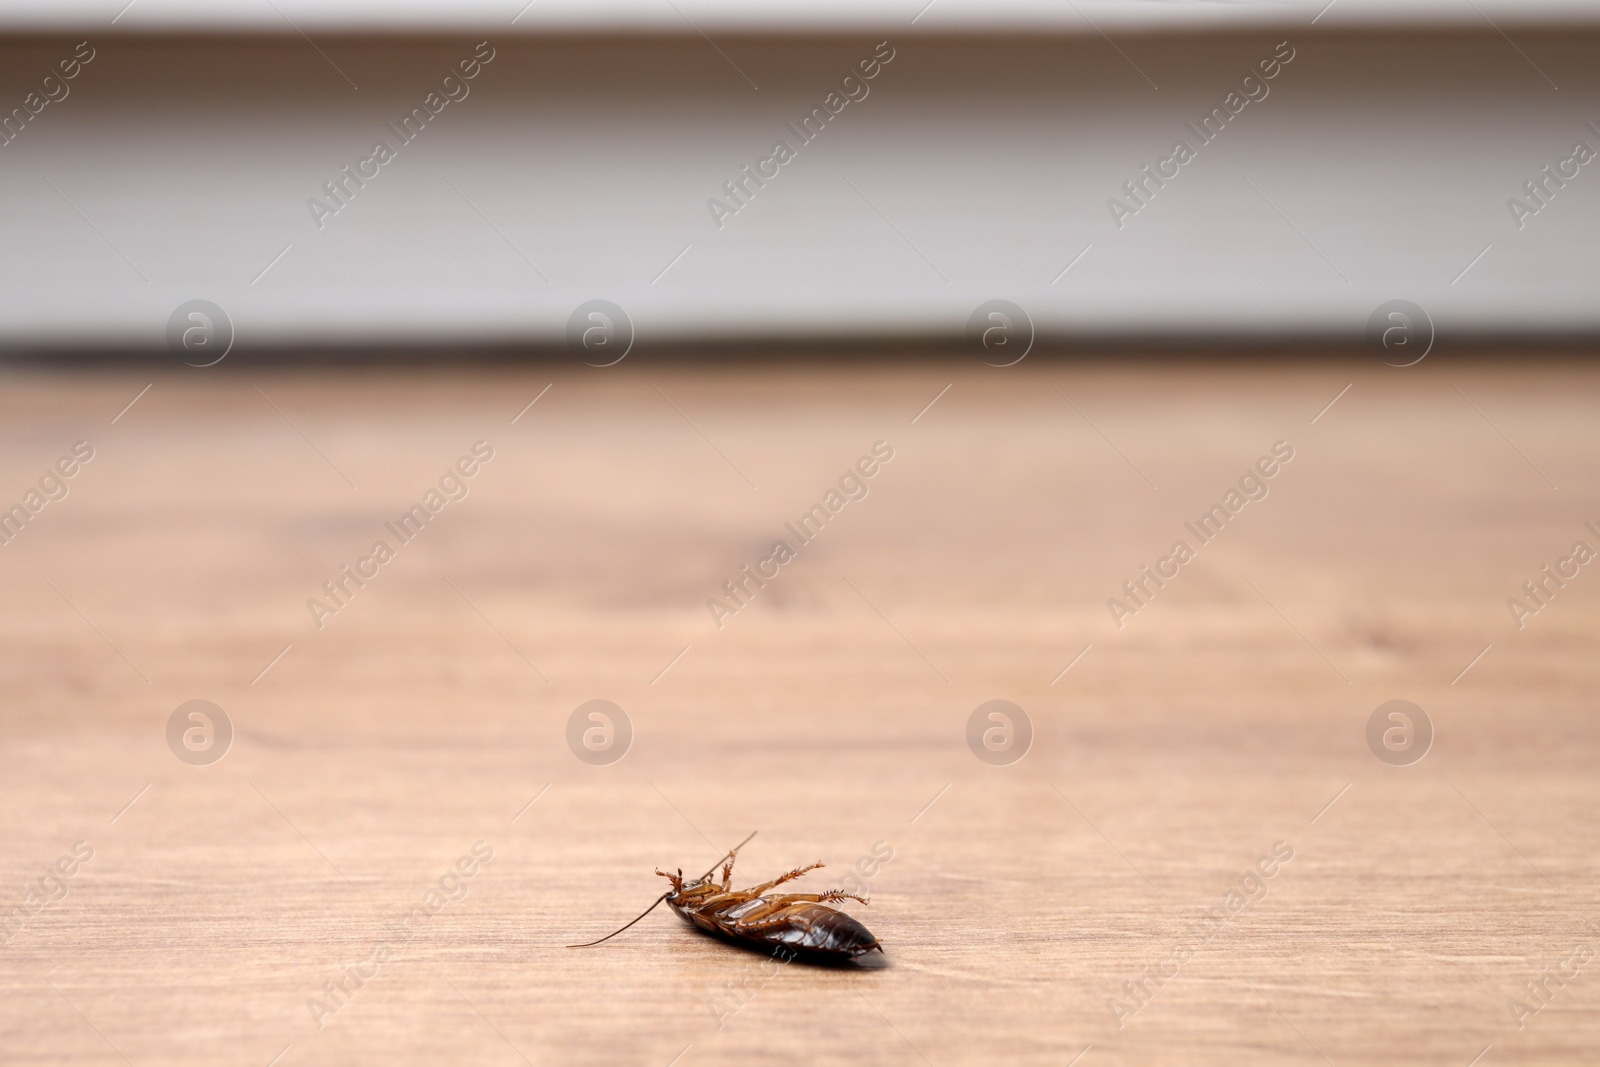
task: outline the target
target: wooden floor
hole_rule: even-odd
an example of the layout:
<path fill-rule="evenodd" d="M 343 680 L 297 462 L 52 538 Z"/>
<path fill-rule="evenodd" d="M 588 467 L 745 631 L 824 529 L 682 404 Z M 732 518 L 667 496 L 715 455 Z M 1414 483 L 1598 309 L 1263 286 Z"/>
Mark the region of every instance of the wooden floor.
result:
<path fill-rule="evenodd" d="M 0 552 L 0 923 L 0 1060 L 8 1064 L 934 1064 L 1470 1064 L 1594 1062 L 1600 1055 L 1599 775 L 1600 567 L 1583 566 L 1518 626 L 1506 602 L 1600 527 L 1600 369 L 1579 362 L 1459 361 L 1438 352 L 1414 369 L 1281 357 L 1231 364 L 1027 360 L 1017 367 L 841 361 L 769 370 L 733 365 L 305 371 L 10 370 L 0 377 L 0 506 L 19 502 L 79 440 L 94 453 Z M 697 935 L 663 909 L 601 948 L 568 950 L 627 921 L 663 889 L 656 865 L 697 873 L 755 828 L 734 878 L 751 883 L 817 858 L 830 865 L 794 888 L 826 889 L 873 850 L 870 907 L 848 906 L 885 944 L 887 966 L 858 972 L 775 965 Z M 1420 704 L 1436 734 L 1420 763 L 1391 766 L 1368 748 L 1368 718 L 1392 698 Z M 1021 761 L 992 766 L 967 747 L 968 717 L 993 698 L 1019 704 L 1035 734 Z M 615 701 L 631 723 L 631 748 L 611 764 L 585 763 L 567 743 L 569 717 L 591 699 Z M 1209 543 L 1186 531 L 1279 441 L 1294 454 Z M 893 452 L 809 544 L 786 530 L 879 443 Z M 223 708 L 235 735 L 219 762 L 200 734 L 168 747 L 173 710 L 197 698 Z M 735 614 L 706 605 L 782 539 L 795 553 Z M 1106 605 L 1182 540 L 1194 557 L 1120 621 Z M 456 493 L 408 543 L 387 528 L 442 481 Z M 378 572 L 335 602 L 323 590 L 345 564 Z M 445 477 L 478 441 L 494 453 L 459 482 Z M 381 539 L 394 558 L 361 565 Z"/>

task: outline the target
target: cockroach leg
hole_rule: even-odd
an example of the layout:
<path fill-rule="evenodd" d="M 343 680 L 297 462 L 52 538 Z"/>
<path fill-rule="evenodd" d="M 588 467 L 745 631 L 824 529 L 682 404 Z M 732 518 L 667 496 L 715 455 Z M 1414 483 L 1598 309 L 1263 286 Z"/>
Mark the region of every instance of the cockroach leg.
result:
<path fill-rule="evenodd" d="M 731 876 L 738 853 L 743 843 L 729 852 L 722 871 L 721 888 L 726 891 L 731 889 Z"/>
<path fill-rule="evenodd" d="M 865 905 L 870 905 L 870 899 L 856 895 L 844 893 L 840 890 L 831 890 L 816 896 L 817 902 L 827 902 L 840 901 L 848 899 L 856 901 Z"/>
<path fill-rule="evenodd" d="M 850 894 L 846 894 L 839 890 L 831 890 L 822 893 L 800 894 L 785 894 L 773 896 L 765 899 L 779 905 L 785 905 L 793 903 L 825 903 L 850 899 L 855 900 L 863 904 L 871 904 L 868 899 Z"/>
<path fill-rule="evenodd" d="M 825 866 L 819 861 L 809 865 L 798 867 L 770 881 L 754 887 L 743 892 L 751 896 L 759 896 L 774 887 L 795 879 L 810 871 Z"/>

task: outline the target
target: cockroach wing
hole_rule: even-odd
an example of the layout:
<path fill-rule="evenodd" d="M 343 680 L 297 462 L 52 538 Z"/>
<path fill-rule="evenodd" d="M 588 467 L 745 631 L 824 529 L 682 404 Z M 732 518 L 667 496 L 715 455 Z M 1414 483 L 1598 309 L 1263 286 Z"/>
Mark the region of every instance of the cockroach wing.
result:
<path fill-rule="evenodd" d="M 819 959 L 849 960 L 875 949 L 882 950 L 876 938 L 857 920 L 846 913 L 816 904 L 798 904 L 763 922 L 764 927 L 759 936 L 762 941 L 787 948 L 804 957 Z M 781 924 L 772 920 L 782 918 Z"/>

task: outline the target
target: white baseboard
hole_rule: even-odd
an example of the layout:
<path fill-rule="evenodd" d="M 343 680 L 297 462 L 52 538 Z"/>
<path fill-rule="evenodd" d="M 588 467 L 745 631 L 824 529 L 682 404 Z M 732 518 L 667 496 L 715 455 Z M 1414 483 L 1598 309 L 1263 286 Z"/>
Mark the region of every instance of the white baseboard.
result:
<path fill-rule="evenodd" d="M 91 36 L 96 57 L 0 151 L 6 254 L 0 261 L 0 336 L 8 346 L 162 345 L 173 309 L 198 297 L 225 308 L 241 344 L 560 343 L 574 308 L 599 297 L 624 307 L 640 339 L 960 336 L 978 304 L 999 297 L 1023 307 L 1043 337 L 1361 336 L 1373 309 L 1394 298 L 1418 303 L 1445 334 L 1600 334 L 1600 163 L 1585 166 L 1520 225 L 1507 204 L 1582 141 L 1600 151 L 1600 33 L 1552 34 L 1260 32 L 1195 36 L 889 37 L 895 57 L 807 144 L 792 131 L 883 38 L 491 37 L 494 59 L 406 145 L 391 131 L 481 39 Z M 73 46 L 17 37 L 5 42 L 0 108 L 19 107 Z M 1207 144 L 1192 129 L 1285 40 L 1295 57 Z M 796 156 L 719 226 L 708 202 L 783 139 Z M 308 203 L 381 140 L 397 152 L 320 227 Z M 1159 188 L 1145 177 L 1182 139 L 1196 154 Z M 1144 180 L 1147 203 L 1132 202 L 1122 183 Z M 1139 210 L 1114 220 L 1113 197 Z"/>

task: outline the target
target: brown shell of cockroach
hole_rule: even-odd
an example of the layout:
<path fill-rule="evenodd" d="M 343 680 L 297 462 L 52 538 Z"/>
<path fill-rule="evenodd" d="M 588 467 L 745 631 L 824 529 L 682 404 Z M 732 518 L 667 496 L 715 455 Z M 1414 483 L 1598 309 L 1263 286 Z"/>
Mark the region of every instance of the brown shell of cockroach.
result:
<path fill-rule="evenodd" d="M 866 899 L 836 890 L 811 894 L 768 894 L 770 890 L 824 865 L 819 862 L 790 870 L 776 878 L 746 890 L 731 889 L 731 875 L 738 850 L 756 835 L 752 834 L 723 857 L 720 881 L 712 878 L 716 863 L 699 879 L 685 879 L 680 868 L 676 873 L 655 871 L 673 886 L 635 919 L 606 937 L 577 947 L 591 947 L 620 934 L 664 901 L 686 922 L 698 930 L 741 947 L 762 951 L 783 959 L 826 964 L 848 964 L 872 950 L 883 951 L 876 937 L 858 920 L 828 904 L 850 898 L 867 905 Z"/>

